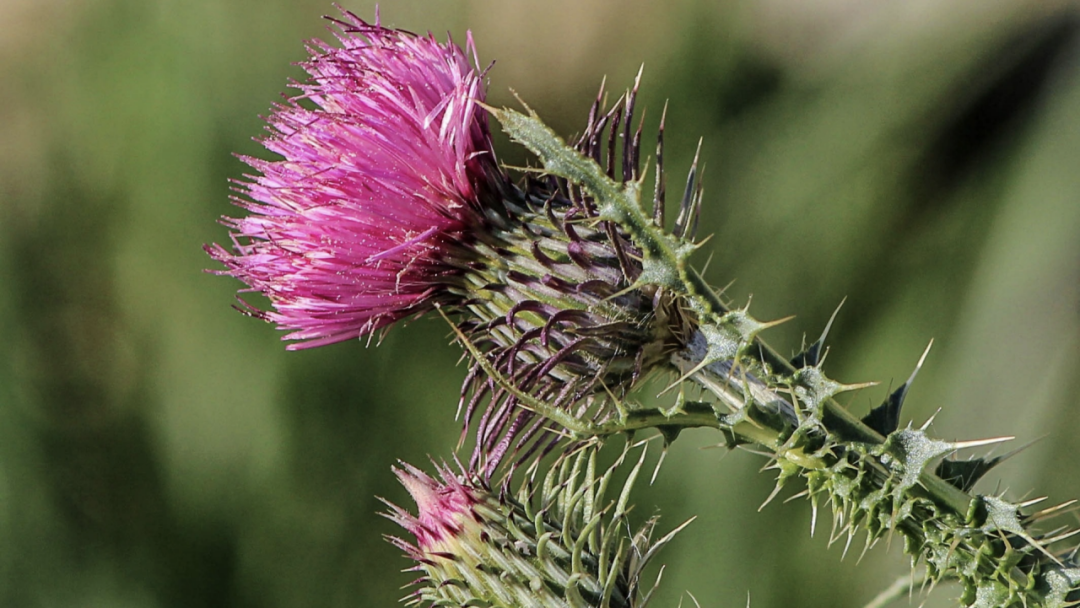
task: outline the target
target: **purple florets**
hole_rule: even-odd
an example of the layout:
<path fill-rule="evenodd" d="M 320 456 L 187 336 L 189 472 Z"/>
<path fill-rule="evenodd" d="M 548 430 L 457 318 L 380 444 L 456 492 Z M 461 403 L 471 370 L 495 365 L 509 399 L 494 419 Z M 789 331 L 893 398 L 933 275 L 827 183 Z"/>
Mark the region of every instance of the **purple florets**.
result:
<path fill-rule="evenodd" d="M 484 220 L 483 200 L 498 174 L 487 124 L 482 76 L 459 46 L 365 22 L 348 12 L 337 34 L 341 49 L 317 40 L 308 47 L 312 58 L 302 65 L 312 79 L 296 86 L 302 93 L 274 109 L 268 120 L 270 135 L 261 142 L 282 160 L 242 159 L 260 173 L 240 183 L 234 202 L 251 213 L 247 217 L 222 220 L 232 231 L 233 251 L 215 245 L 206 247 L 209 254 L 228 268 L 220 273 L 234 276 L 269 298 L 273 310 L 247 309 L 287 331 L 291 349 L 306 348 L 360 337 L 434 305 L 462 267 L 460 243 Z M 466 47 L 476 57 L 471 36 Z"/>

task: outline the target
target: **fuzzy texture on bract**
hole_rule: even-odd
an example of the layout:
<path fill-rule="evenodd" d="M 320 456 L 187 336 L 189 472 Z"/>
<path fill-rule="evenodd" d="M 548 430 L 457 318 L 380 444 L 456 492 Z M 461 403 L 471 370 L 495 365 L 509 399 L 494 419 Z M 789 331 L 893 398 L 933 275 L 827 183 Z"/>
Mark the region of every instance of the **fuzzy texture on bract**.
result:
<path fill-rule="evenodd" d="M 228 268 L 223 271 L 268 297 L 273 309 L 263 311 L 245 303 L 246 311 L 290 332 L 283 339 L 301 341 L 288 349 L 307 348 L 364 336 L 408 315 L 423 312 L 444 297 L 464 263 L 462 243 L 484 220 L 484 202 L 498 176 L 483 102 L 482 74 L 475 69 L 475 49 L 470 35 L 467 43 L 473 62 L 455 44 L 367 23 L 347 11 L 336 33 L 340 49 L 318 40 L 309 43 L 310 60 L 301 64 L 311 77 L 307 83 L 293 85 L 302 93 L 273 109 L 263 146 L 284 158 L 275 161 L 240 157 L 260 173 L 240 183 L 234 203 L 251 213 L 243 218 L 223 218 L 223 223 L 232 229 L 233 252 L 218 245 L 206 246 L 207 253 Z"/>

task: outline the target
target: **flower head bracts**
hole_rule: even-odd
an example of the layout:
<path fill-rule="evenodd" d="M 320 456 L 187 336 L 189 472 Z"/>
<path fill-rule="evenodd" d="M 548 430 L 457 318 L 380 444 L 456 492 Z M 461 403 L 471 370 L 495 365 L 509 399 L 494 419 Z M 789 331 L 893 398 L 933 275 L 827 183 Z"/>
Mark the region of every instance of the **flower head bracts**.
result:
<path fill-rule="evenodd" d="M 470 466 L 490 476 L 503 463 L 521 464 L 554 449 L 566 432 L 545 433 L 544 429 L 559 428 L 533 404 L 521 400 L 522 393 L 547 405 L 546 410 L 598 425 L 619 416 L 619 404 L 649 372 L 665 367 L 672 353 L 684 347 L 690 320 L 665 289 L 636 283 L 642 271 L 642 253 L 616 223 L 599 220 L 595 199 L 578 184 L 561 177 L 528 175 L 506 206 L 517 223 L 500 237 L 510 245 L 496 253 L 507 271 L 498 279 L 490 268 L 471 274 L 478 292 L 489 292 L 460 325 L 461 338 L 486 355 L 476 361 L 463 388 L 461 405 L 467 425 L 476 420 L 476 443 Z M 575 150 L 606 167 L 606 176 L 628 187 L 640 179 L 641 123 L 632 131 L 638 81 L 608 109 L 602 85 Z M 676 229 L 689 232 L 701 197 L 692 169 Z M 664 205 L 664 184 L 660 176 L 653 203 L 659 211 Z M 656 152 L 662 158 L 663 120 Z M 660 210 L 655 221 L 664 222 Z"/>
<path fill-rule="evenodd" d="M 219 246 L 207 247 L 209 254 L 228 268 L 223 271 L 269 297 L 273 310 L 251 312 L 290 332 L 284 339 L 303 341 L 288 348 L 305 348 L 363 336 L 408 315 L 424 311 L 443 296 L 469 257 L 460 244 L 485 218 L 485 208 L 499 180 L 484 109 L 482 77 L 458 46 L 365 22 L 348 12 L 337 33 L 340 49 L 317 40 L 308 48 L 312 58 L 302 65 L 312 80 L 295 86 L 303 93 L 276 108 L 268 119 L 270 134 L 262 143 L 282 160 L 242 159 L 261 173 L 240 184 L 237 204 L 251 215 L 223 220 L 233 231 L 234 254 Z M 467 48 L 475 54 L 470 36 Z"/>

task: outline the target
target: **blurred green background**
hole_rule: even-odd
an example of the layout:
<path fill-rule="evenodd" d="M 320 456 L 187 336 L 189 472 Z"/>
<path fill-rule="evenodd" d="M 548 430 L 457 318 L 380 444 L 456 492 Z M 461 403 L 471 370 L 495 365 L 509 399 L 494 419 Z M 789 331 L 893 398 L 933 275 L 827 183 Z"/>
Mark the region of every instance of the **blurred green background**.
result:
<path fill-rule="evenodd" d="M 216 218 L 231 213 L 227 181 L 246 171 L 232 153 L 260 154 L 261 120 L 304 58 L 303 39 L 327 35 L 321 15 L 335 12 L 324 0 L 0 0 L 0 556 L 0 606 L 207 607 L 392 606 L 403 593 L 405 559 L 379 536 L 396 532 L 375 496 L 409 504 L 388 470 L 398 458 L 418 463 L 449 456 L 458 436 L 453 410 L 463 372 L 443 322 L 429 318 L 395 329 L 379 348 L 350 343 L 287 355 L 274 329 L 230 310 L 236 281 L 202 273 L 211 264 L 200 245 L 228 239 Z M 980 489 L 1062 500 L 1080 496 L 1080 25 L 1074 4 L 1044 0 L 601 1 L 387 1 L 382 6 L 383 23 L 415 31 L 474 33 L 482 61 L 492 61 L 490 99 L 512 104 L 511 87 L 566 136 L 578 132 L 602 75 L 618 91 L 646 64 L 641 98 L 654 127 L 665 99 L 670 99 L 667 136 L 672 185 L 680 183 L 699 137 L 704 137 L 706 201 L 702 233 L 714 232 L 708 276 L 740 303 L 751 293 L 759 318 L 799 315 L 769 338 L 783 353 L 796 350 L 804 332 L 814 338 L 842 297 L 849 298 L 834 328 L 827 368 L 841 381 L 883 380 L 884 386 L 853 396 L 849 407 L 862 412 L 904 379 L 931 337 L 937 341 L 905 411 L 918 424 L 942 408 L 933 429 L 945 439 L 1011 434 L 1035 445 L 991 474 Z M 695 514 L 701 516 L 661 557 L 668 566 L 657 606 L 690 605 L 686 590 L 707 606 L 817 606 L 859 606 L 908 568 L 897 547 L 878 548 L 861 561 L 809 533 L 809 506 L 801 501 L 755 510 L 772 488 L 758 455 L 699 450 L 719 440 L 701 431 L 676 442 L 655 485 L 638 493 L 639 517 L 661 512 L 668 528 Z M 499 139 L 502 160 L 519 165 L 526 157 Z M 927 606 L 951 606 L 954 588 L 936 591 Z M 345 1 L 344 6 L 370 19 L 374 4 Z"/>

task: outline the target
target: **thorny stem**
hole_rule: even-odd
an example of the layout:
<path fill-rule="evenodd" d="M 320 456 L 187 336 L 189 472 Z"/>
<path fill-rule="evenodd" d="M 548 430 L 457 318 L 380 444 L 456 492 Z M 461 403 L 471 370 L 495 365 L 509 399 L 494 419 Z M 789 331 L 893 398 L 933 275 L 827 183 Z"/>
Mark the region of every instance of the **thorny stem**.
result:
<path fill-rule="evenodd" d="M 687 261 L 697 247 L 657 228 L 642 207 L 639 199 L 641 181 L 619 185 L 605 175 L 599 166 L 570 148 L 529 109 L 529 116 L 507 109 L 494 109 L 493 113 L 510 135 L 538 155 L 549 173 L 563 177 L 590 190 L 596 199 L 601 218 L 617 222 L 627 230 L 644 253 L 644 270 L 639 283 L 652 282 L 681 294 L 700 319 L 702 328 L 695 337 L 702 339 L 673 357 L 673 362 L 683 375 L 687 374 L 735 411 L 745 411 L 747 387 L 754 403 L 778 410 L 777 426 L 770 429 L 779 435 L 790 422 L 799 423 L 790 400 L 750 373 L 735 377 L 724 369 L 738 353 L 756 350 L 774 374 L 792 375 L 797 371 L 755 335 L 772 324 L 757 322 L 743 314 L 733 317 L 715 291 Z M 822 400 L 823 416 L 830 430 L 849 440 L 881 445 L 885 438 L 861 422 L 830 397 Z M 920 477 L 923 486 L 933 499 L 962 517 L 969 509 L 971 497 L 931 473 L 925 472 Z M 773 447 L 779 438 L 746 429 L 746 438 Z M 631 429 L 593 428 L 594 433 L 606 435 L 612 431 Z M 664 425 L 673 426 L 675 421 L 667 421 Z"/>
<path fill-rule="evenodd" d="M 578 420 L 564 425 L 565 415 L 551 418 L 576 436 L 601 436 L 642 427 L 653 421 L 669 440 L 684 426 L 714 426 L 724 432 L 730 444 L 753 442 L 769 449 L 779 474 L 777 489 L 790 477 L 804 477 L 808 485 L 806 493 L 816 506 L 820 496 L 832 505 L 834 520 L 851 541 L 857 526 L 867 533 L 867 547 L 893 531 L 904 535 L 907 553 L 926 561 L 930 580 L 956 577 L 965 584 L 961 602 L 981 608 L 1024 605 L 1060 608 L 1076 605 L 1080 591 L 1080 570 L 1075 563 L 1076 552 L 1058 558 L 1047 548 L 1067 536 L 1040 536 L 1029 528 L 1039 517 L 1025 518 L 1020 507 L 996 497 L 968 493 L 973 482 L 994 463 L 975 461 L 981 471 L 948 482 L 930 468 L 936 461 L 940 472 L 965 465 L 940 460 L 958 449 L 987 442 L 950 443 L 929 438 L 922 429 L 897 428 L 902 390 L 864 420 L 858 419 L 832 399 L 837 394 L 862 387 L 838 384 L 824 375 L 816 352 L 795 364 L 779 356 L 757 337 L 760 332 L 776 324 L 759 322 L 742 309 L 731 311 L 688 261 L 700 244 L 687 239 L 684 227 L 669 234 L 643 209 L 640 198 L 644 178 L 617 183 L 594 162 L 567 145 L 530 110 L 528 115 L 505 109 L 490 109 L 509 135 L 537 155 L 547 173 L 577 185 L 592 196 L 599 220 L 618 224 L 642 252 L 642 270 L 632 288 L 667 290 L 696 318 L 697 326 L 685 347 L 670 360 L 683 380 L 691 379 L 717 398 L 722 407 L 712 412 L 719 424 L 702 425 L 698 407 L 691 411 L 681 403 L 671 410 L 629 412 L 619 404 L 618 414 L 600 425 Z M 881 410 L 886 421 L 872 416 Z"/>
<path fill-rule="evenodd" d="M 745 424 L 732 429 L 747 440 L 774 448 L 779 445 L 781 433 L 799 424 L 790 399 L 752 374 L 737 378 L 730 372 L 731 366 L 725 362 L 714 362 L 703 367 L 692 375 L 691 379 L 718 398 L 722 403 L 733 411 L 743 411 L 747 404 L 745 388 L 749 385 L 753 401 L 759 404 L 768 404 L 780 414 L 771 428 L 765 426 L 770 420 L 759 421 L 749 430 Z M 832 399 L 824 403 L 824 419 L 830 430 L 847 439 L 872 444 L 882 444 L 886 438 L 869 427 Z M 923 471 L 919 477 L 920 484 L 932 499 L 963 517 L 970 507 L 972 497 L 946 482 L 930 471 Z M 700 365 L 705 353 L 692 345 L 674 356 L 671 361 L 682 374 L 686 374 Z M 780 357 L 762 341 L 758 339 L 763 357 L 776 374 L 790 375 L 796 373 L 790 363 Z"/>

